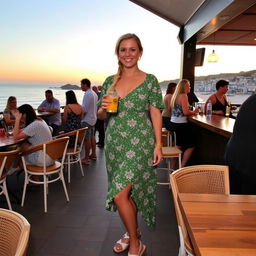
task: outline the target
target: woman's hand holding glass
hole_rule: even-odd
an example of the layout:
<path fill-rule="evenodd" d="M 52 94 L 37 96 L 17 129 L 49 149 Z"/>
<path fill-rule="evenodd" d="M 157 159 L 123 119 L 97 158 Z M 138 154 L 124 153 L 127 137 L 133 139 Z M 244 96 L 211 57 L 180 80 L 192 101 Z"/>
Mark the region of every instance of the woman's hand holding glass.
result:
<path fill-rule="evenodd" d="M 108 94 L 104 94 L 106 95 L 103 95 L 101 108 L 105 111 L 107 111 L 108 108 L 111 103 L 112 102 L 108 99 L 109 95 Z"/>

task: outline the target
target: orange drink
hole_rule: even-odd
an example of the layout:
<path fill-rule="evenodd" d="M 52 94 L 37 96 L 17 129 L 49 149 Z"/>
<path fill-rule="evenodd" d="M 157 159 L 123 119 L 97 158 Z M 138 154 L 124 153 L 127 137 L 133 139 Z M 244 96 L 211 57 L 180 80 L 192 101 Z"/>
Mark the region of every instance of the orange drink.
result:
<path fill-rule="evenodd" d="M 108 96 L 107 99 L 111 101 L 111 102 L 107 109 L 107 112 L 112 113 L 116 113 L 118 109 L 118 96 L 116 92 L 117 91 L 111 91 L 107 92 Z"/>

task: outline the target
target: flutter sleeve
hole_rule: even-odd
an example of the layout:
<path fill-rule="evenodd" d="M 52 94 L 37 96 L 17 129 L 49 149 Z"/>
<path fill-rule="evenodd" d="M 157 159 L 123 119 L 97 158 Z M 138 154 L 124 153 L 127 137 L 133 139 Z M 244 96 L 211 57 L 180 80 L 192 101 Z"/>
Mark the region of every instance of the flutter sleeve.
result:
<path fill-rule="evenodd" d="M 147 86 L 148 86 L 149 91 L 148 104 L 160 109 L 164 109 L 162 94 L 162 92 L 159 84 L 157 78 L 153 75 L 149 75 L 149 81 Z"/>

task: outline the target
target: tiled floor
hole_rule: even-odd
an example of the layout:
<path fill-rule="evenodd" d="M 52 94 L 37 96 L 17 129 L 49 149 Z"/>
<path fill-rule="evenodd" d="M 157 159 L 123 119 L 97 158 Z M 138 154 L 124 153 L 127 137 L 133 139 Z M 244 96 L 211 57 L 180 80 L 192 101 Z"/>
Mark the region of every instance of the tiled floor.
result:
<path fill-rule="evenodd" d="M 104 160 L 104 149 L 98 149 L 98 159 L 88 166 L 84 166 L 85 176 L 83 179 L 77 165 L 74 166 L 71 178 L 71 184 L 68 185 L 68 192 L 71 200 L 67 204 L 61 184 L 57 183 L 50 184 L 48 200 L 48 213 L 45 214 L 43 210 L 43 192 L 42 187 L 36 187 L 30 188 L 27 194 L 23 209 L 19 204 L 12 203 L 14 210 L 22 214 L 27 218 L 31 225 L 31 232 L 28 256 L 55 256 L 59 255 L 86 256 L 110 256 L 117 255 L 112 251 L 113 243 L 120 237 L 124 230 L 117 213 L 108 212 L 104 208 L 107 185 L 107 181 Z M 143 242 L 147 245 L 145 256 L 177 256 L 179 244 L 175 214 L 171 196 L 169 189 L 165 186 L 160 186 L 158 190 L 157 224 L 154 230 L 147 227 L 141 218 L 139 219 Z M 9 177 L 9 186 L 15 194 L 21 195 L 21 191 L 23 179 L 22 174 L 17 182 L 17 177 L 13 176 Z M 1 196 L 0 207 L 8 207 Z M 118 255 L 122 256 L 127 254 L 127 252 Z"/>

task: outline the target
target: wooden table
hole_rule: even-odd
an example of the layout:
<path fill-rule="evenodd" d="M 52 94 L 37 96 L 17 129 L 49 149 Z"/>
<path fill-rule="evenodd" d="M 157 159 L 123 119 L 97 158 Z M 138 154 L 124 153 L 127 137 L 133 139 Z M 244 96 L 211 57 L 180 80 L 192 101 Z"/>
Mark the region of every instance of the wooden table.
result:
<path fill-rule="evenodd" d="M 54 113 L 46 111 L 39 111 L 37 110 L 35 111 L 37 116 L 40 117 L 45 117 L 53 115 Z"/>
<path fill-rule="evenodd" d="M 178 199 L 184 221 L 193 245 L 196 255 L 209 256 L 256 256 L 256 195 L 252 196 L 246 195 L 227 195 L 205 194 L 190 194 L 180 193 L 178 195 Z"/>
<path fill-rule="evenodd" d="M 14 145 L 23 141 L 24 141 L 24 139 L 18 140 L 18 141 L 13 138 L 15 137 L 11 136 L 0 136 L 0 152 L 2 147 L 3 149 L 4 147 Z"/>

